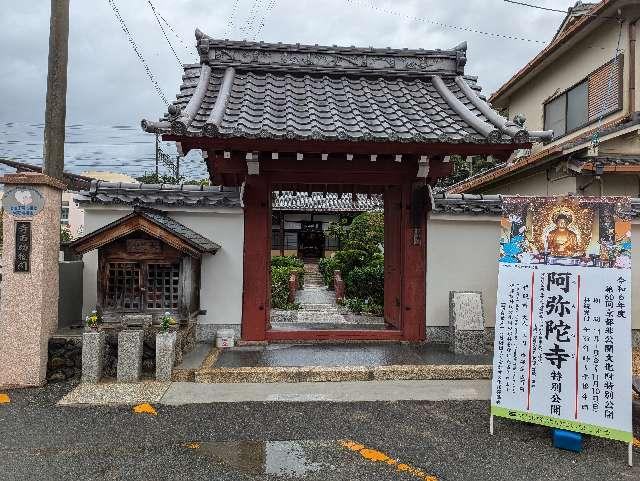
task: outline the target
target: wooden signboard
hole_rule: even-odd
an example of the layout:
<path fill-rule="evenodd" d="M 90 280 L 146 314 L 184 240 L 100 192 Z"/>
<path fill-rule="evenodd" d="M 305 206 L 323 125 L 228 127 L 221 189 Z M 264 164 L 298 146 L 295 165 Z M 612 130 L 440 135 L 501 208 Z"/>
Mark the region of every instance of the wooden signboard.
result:
<path fill-rule="evenodd" d="M 18 221 L 16 222 L 15 255 L 14 272 L 30 272 L 31 237 L 31 222 Z"/>

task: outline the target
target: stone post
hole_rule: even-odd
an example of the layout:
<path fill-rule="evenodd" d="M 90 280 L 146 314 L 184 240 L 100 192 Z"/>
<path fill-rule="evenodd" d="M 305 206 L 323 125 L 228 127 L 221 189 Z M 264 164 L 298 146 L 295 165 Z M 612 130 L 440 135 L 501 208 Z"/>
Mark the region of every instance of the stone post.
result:
<path fill-rule="evenodd" d="M 482 306 L 482 296 L 480 292 L 458 292 L 450 291 L 450 351 L 459 354 L 473 355 L 478 354 L 483 354 L 485 350 L 484 318 Z"/>
<path fill-rule="evenodd" d="M 156 336 L 156 345 L 155 349 L 156 357 L 156 381 L 171 381 L 172 371 L 174 365 L 175 359 L 176 342 L 177 334 L 175 330 L 170 332 L 159 332 Z"/>
<path fill-rule="evenodd" d="M 57 330 L 58 298 L 59 288 L 58 269 L 60 234 L 61 191 L 66 187 L 63 182 L 39 173 L 6 174 L 0 181 L 6 186 L 3 201 L 2 293 L 0 303 L 0 387 L 18 387 L 39 386 L 45 384 L 49 337 Z"/>
<path fill-rule="evenodd" d="M 91 383 L 98 383 L 103 375 L 103 363 L 106 339 L 106 335 L 104 331 L 93 331 L 83 333 L 82 358 L 82 382 Z"/>
<path fill-rule="evenodd" d="M 144 335 L 143 330 L 123 330 L 118 335 L 118 350 L 117 373 L 117 378 L 118 382 L 137 382 L 141 379 Z"/>

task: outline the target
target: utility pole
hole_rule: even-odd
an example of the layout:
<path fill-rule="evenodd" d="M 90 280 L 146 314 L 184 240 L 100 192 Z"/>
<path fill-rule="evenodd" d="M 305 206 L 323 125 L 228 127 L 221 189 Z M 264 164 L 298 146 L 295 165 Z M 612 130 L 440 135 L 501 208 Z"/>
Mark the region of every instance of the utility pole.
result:
<path fill-rule="evenodd" d="M 69 21 L 69 0 L 51 0 L 50 34 L 49 41 L 47 88 L 44 137 L 43 173 L 52 177 L 63 179 L 66 106 L 67 80 Z"/>

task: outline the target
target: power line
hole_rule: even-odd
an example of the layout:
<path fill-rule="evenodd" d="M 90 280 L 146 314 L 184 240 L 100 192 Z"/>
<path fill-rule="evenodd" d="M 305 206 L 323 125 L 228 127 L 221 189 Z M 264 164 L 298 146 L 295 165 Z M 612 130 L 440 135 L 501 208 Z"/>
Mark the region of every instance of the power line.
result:
<path fill-rule="evenodd" d="M 564 10 L 551 8 L 532 4 L 513 0 L 504 0 L 504 2 L 510 3 L 518 5 L 530 7 L 548 11 L 556 12 L 565 14 L 570 13 L 568 10 Z"/>
<path fill-rule="evenodd" d="M 244 25 L 239 29 L 245 33 L 245 35 L 249 35 L 253 26 L 255 22 L 255 18 L 258 12 L 259 8 L 262 4 L 262 0 L 254 0 L 248 14 L 246 21 Z"/>
<path fill-rule="evenodd" d="M 234 25 L 236 15 L 238 11 L 239 1 L 240 0 L 234 0 L 234 2 L 232 6 L 231 13 L 229 19 L 225 28 L 225 37 L 229 37 L 232 29 L 234 28 L 235 24 Z"/>
<path fill-rule="evenodd" d="M 556 9 L 542 6 L 528 3 L 514 0 L 503 0 L 504 2 L 527 7 L 548 11 L 560 13 L 567 15 L 572 13 L 572 9 L 564 10 L 560 9 Z M 617 20 L 617 18 L 615 17 L 606 16 L 588 13 L 589 12 L 584 12 L 580 14 L 580 16 L 597 17 L 613 20 Z"/>
<path fill-rule="evenodd" d="M 177 54 L 167 35 L 165 30 L 159 18 L 155 8 L 151 1 L 152 0 L 148 0 L 148 3 L 151 8 L 157 23 L 159 26 L 165 39 L 167 42 L 181 69 L 183 68 L 183 63 Z"/>
<path fill-rule="evenodd" d="M 122 29 L 127 37 L 129 42 L 144 68 L 156 91 L 164 103 L 168 106 L 169 104 L 164 93 L 158 83 L 150 68 L 141 53 L 134 39 L 116 5 L 114 0 L 107 0 L 113 11 L 116 18 L 119 22 Z"/>
<path fill-rule="evenodd" d="M 195 55 L 199 55 L 197 51 L 193 45 L 189 46 L 178 33 L 171 25 L 162 15 L 156 7 L 155 11 L 159 17 L 166 25 L 172 32 L 178 40 L 180 44 L 184 47 L 184 49 L 190 53 L 195 53 Z"/>
<path fill-rule="evenodd" d="M 252 36 L 253 40 L 257 40 L 263 29 L 265 25 L 265 21 L 278 2 L 278 0 L 269 0 L 265 7 L 265 9 L 261 18 L 258 26 L 255 30 L 253 37 Z"/>
<path fill-rule="evenodd" d="M 433 20 L 423 17 L 418 17 L 375 5 L 371 2 L 368 3 L 361 0 L 346 0 L 347 3 L 356 3 L 370 8 L 376 11 L 402 18 L 411 21 L 417 21 L 449 29 L 474 33 L 494 38 L 499 38 L 529 42 L 534 43 L 546 44 L 546 41 L 539 40 L 522 37 L 506 34 L 495 33 L 481 30 L 471 27 L 466 27 L 449 24 Z"/>

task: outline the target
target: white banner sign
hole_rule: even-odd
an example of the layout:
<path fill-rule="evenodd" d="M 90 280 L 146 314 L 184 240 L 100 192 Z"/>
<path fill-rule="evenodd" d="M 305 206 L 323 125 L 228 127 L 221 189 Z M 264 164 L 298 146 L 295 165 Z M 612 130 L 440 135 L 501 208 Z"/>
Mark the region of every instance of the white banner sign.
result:
<path fill-rule="evenodd" d="M 491 413 L 495 415 L 628 442 L 632 442 L 631 397 L 631 312 L 630 225 L 624 214 L 628 209 L 628 201 L 620 198 L 508 198 L 504 200 L 495 333 Z"/>

